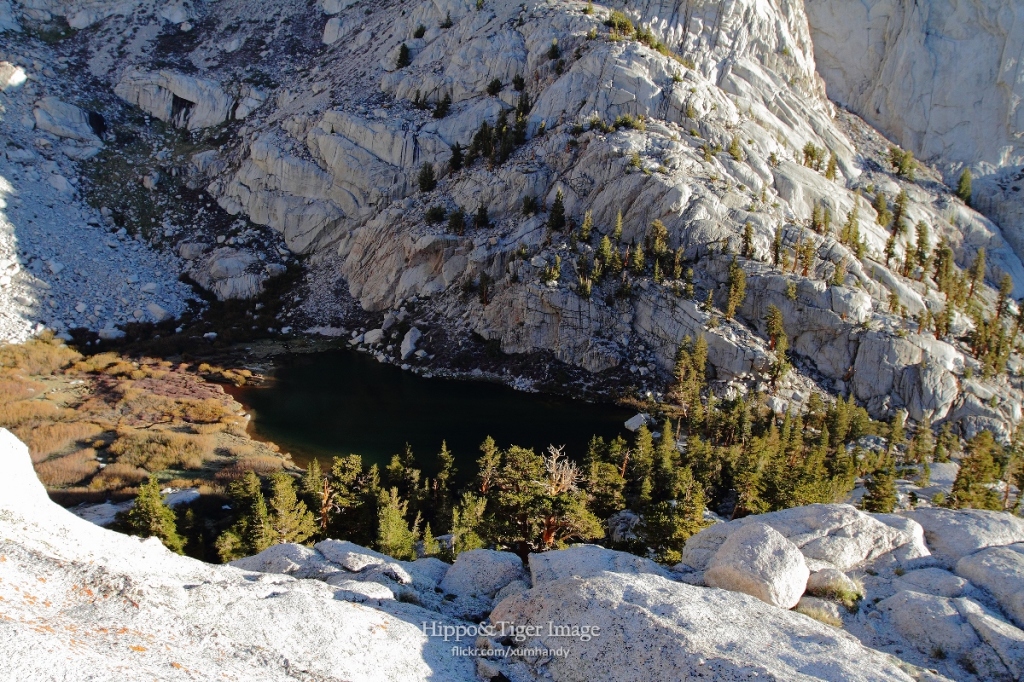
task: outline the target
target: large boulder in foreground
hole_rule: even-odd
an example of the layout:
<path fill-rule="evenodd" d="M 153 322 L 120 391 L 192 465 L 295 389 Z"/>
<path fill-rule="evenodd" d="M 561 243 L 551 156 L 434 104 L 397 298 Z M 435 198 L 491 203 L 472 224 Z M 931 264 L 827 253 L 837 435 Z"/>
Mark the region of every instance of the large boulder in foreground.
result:
<path fill-rule="evenodd" d="M 796 546 L 768 525 L 759 523 L 748 523 L 729 536 L 710 563 L 704 575 L 704 581 L 708 586 L 746 593 L 772 605 L 787 609 L 796 606 L 805 590 L 810 572 L 802 555 Z"/>
<path fill-rule="evenodd" d="M 441 581 L 440 588 L 447 593 L 463 597 L 492 597 L 500 590 L 511 582 L 522 579 L 525 575 L 522 561 L 516 554 L 484 549 L 478 549 L 461 553 Z"/>
<path fill-rule="evenodd" d="M 586 579 L 570 578 L 545 583 L 524 594 L 509 597 L 496 606 L 490 621 L 540 626 L 540 635 L 533 640 L 548 648 L 569 650 L 563 658 L 520 660 L 533 675 L 562 680 L 601 680 L 605 682 L 656 682 L 697 679 L 723 681 L 761 679 L 775 679 L 791 681 L 825 680 L 907 682 L 912 679 L 889 656 L 862 646 L 855 638 L 797 613 L 778 609 L 746 595 L 702 588 L 671 581 L 656 575 L 603 573 Z M 579 637 L 551 637 L 547 623 L 584 625 L 601 629 L 586 642 Z"/>

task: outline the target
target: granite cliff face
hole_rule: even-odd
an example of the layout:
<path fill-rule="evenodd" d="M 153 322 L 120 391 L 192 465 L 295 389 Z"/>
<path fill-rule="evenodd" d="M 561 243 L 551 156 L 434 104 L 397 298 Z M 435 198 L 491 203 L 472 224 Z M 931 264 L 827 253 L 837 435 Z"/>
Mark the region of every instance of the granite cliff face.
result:
<path fill-rule="evenodd" d="M 1024 8 L 1019 3 L 982 1 L 905 3 L 886 0 L 858 3 L 835 0 L 807 0 L 805 4 L 812 34 L 816 67 L 826 82 L 829 97 L 863 117 L 897 143 L 939 167 L 952 185 L 962 168 L 970 167 L 976 177 L 974 206 L 997 222 L 1018 254 L 1024 254 L 1024 206 L 1019 177 L 1024 161 L 1024 68 L 1020 67 L 1024 37 Z"/>
<path fill-rule="evenodd" d="M 1009 273 L 1024 294 L 1024 269 L 1018 256 L 1012 202 L 988 211 L 1005 229 L 958 201 L 941 180 L 965 162 L 1003 172 L 1019 161 L 1018 80 L 1010 53 L 1020 29 L 1019 7 L 967 2 L 952 15 L 936 2 L 915 10 L 828 2 L 652 2 L 604 5 L 444 1 L 406 4 L 322 2 L 312 6 L 227 0 L 215 3 L 53 2 L 13 3 L 5 21 L 35 23 L 65 17 L 85 55 L 80 66 L 117 95 L 126 112 L 141 112 L 212 143 L 163 164 L 146 186 L 159 195 L 162 176 L 183 177 L 237 220 L 214 246 L 199 222 L 167 237 L 193 278 L 221 298 L 251 297 L 282 267 L 271 260 L 301 253 L 313 267 L 301 312 L 309 327 L 328 325 L 342 297 L 327 293 L 342 287 L 367 311 L 392 314 L 415 300 L 420 315 L 455 339 L 475 333 L 509 353 L 547 352 L 590 373 L 631 371 L 641 391 L 661 388 L 682 340 L 705 334 L 718 392 L 756 389 L 775 358 L 768 346 L 764 319 L 770 305 L 781 309 L 798 370 L 778 389 L 780 409 L 803 400 L 813 384 L 833 394 L 852 394 L 878 417 L 904 408 L 913 419 L 956 419 L 967 435 L 989 427 L 1005 438 L 1022 414 L 1018 379 L 967 380 L 981 368 L 961 343 L 973 322 L 958 314 L 941 337 L 902 318 L 931 318 L 946 306 L 929 273 L 902 266 L 915 246 L 913 225 L 926 223 L 931 247 L 945 238 L 964 269 L 984 247 L 990 284 Z M 621 253 L 650 247 L 655 220 L 666 226 L 659 247 L 677 255 L 678 268 L 650 269 L 603 279 L 592 270 L 603 236 Z M 918 169 L 916 181 L 892 172 L 886 139 L 827 97 L 861 114 L 891 138 L 935 165 Z M 504 147 L 452 169 L 453 146 L 467 153 L 484 124 L 510 127 Z M 868 199 L 882 193 L 891 201 L 905 192 L 904 224 L 912 228 L 885 253 L 890 232 Z M 748 292 L 733 320 L 722 320 L 733 253 L 746 274 Z M 463 210 L 465 230 L 426 220 L 428 208 L 440 216 Z M 405 362 L 385 329 L 374 352 L 392 361 Z M 840 228 L 856 210 L 862 254 Z M 558 195 L 564 204 L 566 229 L 547 226 Z M 427 163 L 435 169 L 436 186 L 422 191 L 418 176 Z M 815 212 L 828 212 L 832 225 L 812 224 Z M 583 239 L 578 231 L 589 212 L 592 233 Z M 995 294 L 986 288 L 976 300 L 990 306 Z M 974 206 L 987 201 L 982 177 Z M 274 236 L 253 239 L 257 227 Z M 524 214 L 524 198 L 538 205 Z"/>

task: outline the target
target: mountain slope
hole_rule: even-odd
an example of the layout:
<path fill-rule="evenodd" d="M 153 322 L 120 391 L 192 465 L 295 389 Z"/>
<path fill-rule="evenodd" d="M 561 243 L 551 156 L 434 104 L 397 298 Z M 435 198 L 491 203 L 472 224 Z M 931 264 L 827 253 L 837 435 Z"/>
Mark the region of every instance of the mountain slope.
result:
<path fill-rule="evenodd" d="M 324 2 L 314 6 L 225 0 L 211 5 L 157 2 L 150 13 L 103 1 L 25 10 L 23 16 L 60 11 L 81 31 L 66 40 L 78 53 L 76 62 L 128 104 L 105 103 L 110 125 L 131 131 L 138 108 L 185 131 L 195 152 L 133 162 L 166 178 L 151 191 L 173 203 L 180 187 L 204 188 L 235 221 L 217 219 L 219 237 L 195 214 L 162 242 L 187 256 L 190 276 L 223 298 L 252 296 L 279 270 L 276 253 L 307 254 L 310 268 L 293 322 L 322 327 L 347 318 L 353 298 L 376 320 L 389 311 L 426 330 L 423 352 L 449 358 L 473 334 L 509 353 L 542 353 L 603 380 L 615 375 L 639 396 L 661 391 L 683 340 L 706 335 L 718 393 L 774 389 L 779 409 L 802 402 L 814 387 L 832 394 L 852 394 L 878 417 L 906 408 L 911 418 L 960 421 L 965 436 L 987 427 L 1006 439 L 1021 409 L 1019 379 L 984 368 L 964 344 L 975 322 L 965 302 L 951 310 L 932 267 L 942 239 L 965 270 L 985 248 L 988 282 L 1012 276 L 1015 296 L 1024 293 L 1024 268 L 996 225 L 962 204 L 928 167 L 897 173 L 884 138 L 827 100 L 802 2 L 648 3 L 621 8 L 588 5 L 442 2 L 417 4 Z M 764 321 L 770 305 L 780 309 L 797 371 L 773 388 L 765 382 L 775 361 Z M 401 357 L 394 330 L 384 330 L 371 349 L 383 359 L 424 367 L 430 360 Z M 729 306 L 733 256 L 746 277 L 746 296 Z M 982 286 L 972 305 L 992 311 L 996 293 Z M 889 208 L 903 196 L 899 219 L 875 211 L 883 197 Z M 287 248 L 275 248 L 260 224 L 281 235 Z M 456 143 L 465 156 L 463 169 L 451 168 Z M 560 195 L 566 223 L 550 216 Z M 424 165 L 432 165 L 435 180 L 419 183 Z M 924 223 L 928 236 L 918 249 L 917 225 Z"/>

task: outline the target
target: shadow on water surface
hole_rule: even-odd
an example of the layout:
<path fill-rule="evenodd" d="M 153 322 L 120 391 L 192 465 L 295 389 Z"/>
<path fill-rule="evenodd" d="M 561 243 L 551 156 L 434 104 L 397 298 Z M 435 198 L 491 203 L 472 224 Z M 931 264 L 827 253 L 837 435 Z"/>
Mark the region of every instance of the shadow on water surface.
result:
<path fill-rule="evenodd" d="M 250 410 L 253 417 L 251 432 L 257 437 L 276 442 L 303 467 L 312 456 L 325 461 L 336 455 L 361 454 L 367 463 L 385 464 L 408 443 L 427 472 L 431 471 L 435 455 L 444 440 L 455 457 L 461 476 L 471 476 L 481 443 L 489 434 L 502 448 L 515 444 L 541 451 L 550 444 L 566 446 L 566 454 L 575 459 L 582 459 L 591 436 L 599 435 L 607 439 L 624 432 L 623 423 L 633 412 L 609 404 L 592 404 L 551 395 L 521 392 L 496 383 L 422 377 L 355 352 L 340 350 L 290 357 L 276 369 L 274 380 L 266 386 L 231 389 L 231 393 Z"/>

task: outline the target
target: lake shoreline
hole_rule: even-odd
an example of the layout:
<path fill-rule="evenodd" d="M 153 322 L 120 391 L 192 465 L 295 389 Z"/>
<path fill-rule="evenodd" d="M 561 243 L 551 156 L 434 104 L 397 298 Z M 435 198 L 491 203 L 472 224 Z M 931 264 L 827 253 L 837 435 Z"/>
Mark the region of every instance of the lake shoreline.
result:
<path fill-rule="evenodd" d="M 235 400 L 244 405 L 251 418 L 247 430 L 253 439 L 277 443 L 301 467 L 314 456 L 322 461 L 354 451 L 383 466 L 408 441 L 421 460 L 446 441 L 464 466 L 475 459 L 479 443 L 492 434 L 502 447 L 515 444 L 542 449 L 549 444 L 561 446 L 558 436 L 566 433 L 570 456 L 582 460 L 586 444 L 593 435 L 612 437 L 623 432 L 623 422 L 635 413 L 635 409 L 608 402 L 587 402 L 572 397 L 508 385 L 503 376 L 481 372 L 414 372 L 376 360 L 373 356 L 331 344 L 316 344 L 299 352 L 267 353 L 268 348 L 248 347 L 249 366 L 258 368 L 264 379 L 254 386 L 225 387 Z M 320 411 L 321 418 L 310 420 L 308 411 L 294 407 L 295 402 L 307 401 L 309 410 Z M 393 426 L 401 420 L 405 430 Z M 334 440 L 323 434 L 331 430 Z"/>

